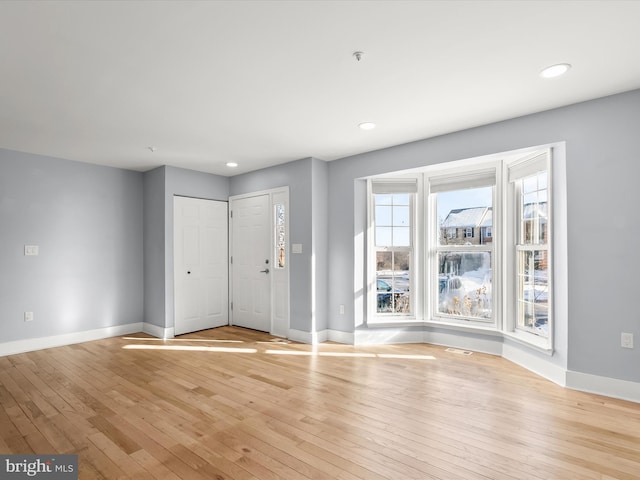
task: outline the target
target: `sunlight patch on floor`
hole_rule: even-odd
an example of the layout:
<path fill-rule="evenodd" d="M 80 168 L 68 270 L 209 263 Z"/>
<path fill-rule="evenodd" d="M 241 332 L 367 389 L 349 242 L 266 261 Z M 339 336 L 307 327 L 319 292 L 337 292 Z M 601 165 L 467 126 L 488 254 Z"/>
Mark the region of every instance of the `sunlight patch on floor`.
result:
<path fill-rule="evenodd" d="M 413 355 L 391 354 L 362 353 L 338 352 L 305 351 L 284 350 L 266 350 L 265 354 L 280 355 L 303 356 L 345 357 L 368 358 L 406 359 L 419 360 L 435 360 L 435 357 L 426 355 Z"/>
<path fill-rule="evenodd" d="M 376 353 L 368 352 L 354 352 L 322 351 L 318 345 L 310 346 L 311 350 L 291 349 L 272 349 L 260 350 L 256 348 L 224 347 L 220 346 L 175 344 L 174 342 L 207 342 L 230 343 L 244 343 L 243 341 L 227 340 L 181 339 L 164 340 L 152 338 L 123 337 L 123 339 L 133 341 L 155 341 L 162 342 L 162 344 L 144 343 L 129 343 L 121 348 L 129 350 L 153 350 L 176 351 L 205 352 L 247 354 L 263 353 L 269 355 L 292 356 L 319 357 L 371 358 L 409 360 L 436 360 L 436 357 L 430 355 L 410 354 Z M 280 346 L 281 342 L 255 342 L 275 346 Z"/>
<path fill-rule="evenodd" d="M 233 353 L 257 353 L 257 349 L 241 348 L 215 347 L 208 346 L 168 345 L 144 345 L 130 344 L 122 347 L 124 349 L 147 350 L 162 350 L 185 351 L 205 351 L 210 352 Z"/>
<path fill-rule="evenodd" d="M 195 342 L 218 343 L 246 343 L 241 340 L 234 340 L 212 339 L 193 339 L 183 338 L 163 339 L 159 338 L 137 337 L 121 337 L 125 340 L 142 341 L 172 342 Z"/>

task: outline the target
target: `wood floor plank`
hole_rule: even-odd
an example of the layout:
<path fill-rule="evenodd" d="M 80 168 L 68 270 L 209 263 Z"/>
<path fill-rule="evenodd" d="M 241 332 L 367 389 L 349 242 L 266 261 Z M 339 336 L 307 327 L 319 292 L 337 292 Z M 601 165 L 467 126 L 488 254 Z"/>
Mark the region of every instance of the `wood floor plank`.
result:
<path fill-rule="evenodd" d="M 640 470 L 640 405 L 561 388 L 499 357 L 480 354 L 460 357 L 434 345 L 393 345 L 361 347 L 329 343 L 313 346 L 275 340 L 267 334 L 234 327 L 224 327 L 165 340 L 137 334 L 0 358 L 0 451 L 4 453 L 78 453 L 80 479 L 104 479 L 324 480 L 397 480 L 420 479 L 449 480 L 638 480 Z"/>
<path fill-rule="evenodd" d="M 106 435 L 99 431 L 88 436 L 87 440 L 92 443 L 108 458 L 127 474 L 128 477 L 138 478 L 144 480 L 152 479 L 153 477 L 145 468 L 133 459 L 123 450 Z"/>
<path fill-rule="evenodd" d="M 162 480 L 179 480 L 179 477 L 151 454 L 143 449 L 141 449 L 131 454 L 131 458 L 137 462 L 149 472 L 155 479 Z"/>
<path fill-rule="evenodd" d="M 251 470 L 261 478 L 266 478 L 296 480 L 301 480 L 310 478 L 297 472 L 287 465 L 283 463 L 278 459 L 270 457 L 259 450 L 254 448 L 247 444 L 243 434 L 236 431 L 228 432 L 223 431 L 214 436 L 218 441 L 235 451 L 242 454 L 238 463 L 245 463 L 245 467 Z"/>

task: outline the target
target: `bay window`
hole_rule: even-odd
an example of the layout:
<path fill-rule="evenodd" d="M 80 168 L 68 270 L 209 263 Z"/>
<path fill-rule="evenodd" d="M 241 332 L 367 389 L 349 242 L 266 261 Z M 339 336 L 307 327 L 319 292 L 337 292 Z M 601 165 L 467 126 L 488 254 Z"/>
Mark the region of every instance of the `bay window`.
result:
<path fill-rule="evenodd" d="M 428 167 L 411 177 L 377 178 L 369 180 L 369 248 L 368 252 L 369 284 L 369 321 L 408 321 L 454 328 L 471 328 L 497 331 L 546 350 L 552 349 L 552 254 L 551 151 L 539 149 L 530 153 L 508 153 L 503 156 L 457 162 Z"/>

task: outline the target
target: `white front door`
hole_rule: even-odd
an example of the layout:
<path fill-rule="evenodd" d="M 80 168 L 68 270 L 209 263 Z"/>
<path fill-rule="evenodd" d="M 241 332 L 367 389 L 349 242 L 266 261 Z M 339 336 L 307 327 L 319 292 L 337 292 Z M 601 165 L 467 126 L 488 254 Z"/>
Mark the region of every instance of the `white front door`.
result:
<path fill-rule="evenodd" d="M 175 330 L 176 335 L 229 324 L 228 309 L 228 219 L 226 202 L 174 196 L 174 284 Z"/>
<path fill-rule="evenodd" d="M 232 290 L 232 324 L 257 330 L 271 332 L 271 278 L 273 267 L 272 263 L 270 230 L 271 222 L 269 194 L 231 200 L 230 206 L 232 213 Z"/>

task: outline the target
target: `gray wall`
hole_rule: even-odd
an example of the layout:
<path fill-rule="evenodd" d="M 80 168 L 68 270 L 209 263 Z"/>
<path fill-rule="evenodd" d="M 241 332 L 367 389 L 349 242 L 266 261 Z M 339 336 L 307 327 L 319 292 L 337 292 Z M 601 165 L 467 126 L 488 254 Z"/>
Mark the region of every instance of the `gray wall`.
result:
<path fill-rule="evenodd" d="M 144 173 L 144 316 L 145 322 L 160 327 L 164 327 L 166 322 L 165 289 L 165 250 L 166 246 L 165 231 L 165 167 L 160 167 Z"/>
<path fill-rule="evenodd" d="M 167 166 L 163 166 L 144 173 L 145 249 L 145 322 L 164 328 L 174 327 L 174 312 L 173 227 L 173 203 L 175 195 L 206 199 L 227 201 L 229 195 L 228 178 L 215 175 Z"/>
<path fill-rule="evenodd" d="M 312 166 L 317 160 L 310 158 L 300 160 L 233 177 L 230 180 L 230 196 L 238 195 L 282 187 L 289 186 L 290 232 L 290 244 L 298 243 L 303 245 L 303 250 L 301 254 L 290 254 L 290 328 L 306 332 L 312 332 L 312 305 L 311 301 L 312 279 L 311 261 L 313 248 L 312 233 L 312 220 L 313 216 L 312 197 L 313 185 Z M 316 299 L 316 301 L 326 301 L 326 299 Z"/>
<path fill-rule="evenodd" d="M 570 370 L 636 382 L 640 381 L 640 349 L 620 349 L 620 332 L 625 331 L 640 335 L 640 314 L 634 301 L 636 285 L 635 272 L 640 268 L 640 251 L 636 246 L 640 236 L 638 179 L 640 172 L 640 163 L 637 134 L 640 123 L 640 90 L 626 93 L 434 138 L 342 159 L 329 164 L 329 242 L 331 249 L 329 260 L 329 329 L 353 332 L 354 306 L 353 283 L 357 273 L 354 268 L 354 218 L 365 214 L 364 204 L 354 194 L 354 182 L 360 177 L 473 157 L 566 140 L 567 170 L 569 322 L 568 327 L 569 337 L 567 351 L 559 351 L 551 361 L 561 365 L 566 362 Z M 338 304 L 346 304 L 346 315 L 338 315 Z"/>
<path fill-rule="evenodd" d="M 143 179 L 140 173 L 0 149 L 0 333 L 0 342 L 44 337 L 139 322 L 143 322 Z M 24 256 L 24 244 L 40 245 L 40 256 Z M 23 322 L 23 311 L 34 311 L 34 322 Z"/>
<path fill-rule="evenodd" d="M 312 201 L 312 253 L 315 266 L 314 272 L 315 290 L 315 302 L 314 309 L 315 331 L 322 331 L 328 328 L 328 259 L 329 250 L 328 237 L 329 222 L 328 217 L 328 197 L 329 193 L 328 174 L 328 163 L 313 158 L 311 175 L 312 189 L 311 193 Z"/>

